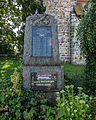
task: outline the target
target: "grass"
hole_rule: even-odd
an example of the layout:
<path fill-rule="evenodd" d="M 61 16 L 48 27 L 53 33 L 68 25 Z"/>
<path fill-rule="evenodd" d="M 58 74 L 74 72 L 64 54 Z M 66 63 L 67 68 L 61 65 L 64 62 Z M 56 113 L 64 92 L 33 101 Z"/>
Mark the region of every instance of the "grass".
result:
<path fill-rule="evenodd" d="M 14 58 L 10 57 L 0 57 L 0 89 L 2 89 L 2 85 L 5 86 L 9 86 L 11 82 L 10 81 L 10 77 L 13 73 L 16 67 L 21 73 L 22 69 L 22 60 L 23 62 L 22 58 L 16 58 L 12 57 Z"/>
<path fill-rule="evenodd" d="M 84 81 L 85 77 L 84 72 L 84 65 L 80 65 L 66 64 L 62 64 L 63 67 L 64 65 L 64 76 L 65 80 L 64 78 L 65 84 L 66 85 L 70 84 L 69 85 L 73 84 L 75 86 L 75 90 L 77 87 L 83 87 L 84 89 Z"/>
<path fill-rule="evenodd" d="M 6 86 L 10 86 L 11 82 L 10 77 L 13 73 L 16 67 L 22 74 L 22 65 L 23 59 L 22 58 L 10 57 L 0 57 L 0 89 L 2 89 L 2 85 L 4 88 L 4 84 Z M 73 77 L 77 75 L 77 76 L 80 75 L 84 74 L 84 66 L 75 65 L 69 64 L 62 64 L 60 65 L 64 66 L 64 73 L 67 77 L 69 80 L 69 77 Z"/>
<path fill-rule="evenodd" d="M 70 76 L 83 75 L 84 73 L 84 65 L 80 65 L 66 64 L 62 64 L 63 67 L 64 65 L 64 72 L 68 73 Z"/>

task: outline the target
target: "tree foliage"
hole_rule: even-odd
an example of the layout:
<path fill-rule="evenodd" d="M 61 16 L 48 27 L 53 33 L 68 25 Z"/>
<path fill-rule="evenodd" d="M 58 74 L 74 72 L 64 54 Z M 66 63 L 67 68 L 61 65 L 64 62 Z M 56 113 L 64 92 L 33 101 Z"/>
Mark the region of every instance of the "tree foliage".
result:
<path fill-rule="evenodd" d="M 1 50 L 0 48 L 0 53 L 4 52 L 4 49 L 7 53 L 7 49 L 11 48 L 11 49 L 13 48 L 16 41 L 16 35 L 14 31 L 12 30 L 15 28 L 19 21 L 20 20 L 15 17 L 18 17 L 19 13 L 19 11 L 14 2 L 11 1 L 13 0 L 2 0 L 0 3 L 0 46 Z"/>
<path fill-rule="evenodd" d="M 77 34 L 77 38 L 80 42 L 80 46 L 83 54 L 84 54 L 86 61 L 86 66 L 85 70 L 86 76 L 85 84 L 86 88 L 89 92 L 91 92 L 95 93 L 96 91 L 96 1 L 94 0 L 90 0 L 86 5 L 84 10 L 84 14 L 80 23 L 78 27 Z M 90 10 L 88 7 L 91 2 L 91 5 Z"/>
<path fill-rule="evenodd" d="M 0 53 L 4 53 L 5 51 L 5 54 L 8 49 L 14 49 L 14 45 L 15 47 L 16 45 L 21 53 L 22 51 L 24 36 L 24 28 L 26 17 L 36 13 L 36 10 L 38 10 L 38 13 L 42 13 L 45 12 L 45 7 L 43 5 L 43 0 L 38 0 L 40 1 L 34 0 L 3 0 L 1 1 L 0 2 L 0 51 L 1 51 Z M 17 34 L 13 31 L 16 29 L 18 29 L 17 32 Z"/>
<path fill-rule="evenodd" d="M 46 8 L 47 7 L 43 6 L 43 0 L 37 0 L 39 1 L 35 0 L 17 0 L 18 5 L 21 7 L 21 14 L 22 12 L 21 17 L 21 21 L 22 25 L 21 23 L 21 28 L 18 32 L 18 38 L 17 36 L 18 42 L 17 46 L 21 54 L 22 53 L 23 53 L 24 38 L 24 30 L 26 19 L 26 17 L 30 16 L 36 13 L 37 10 L 39 14 L 41 14 L 45 12 Z"/>
<path fill-rule="evenodd" d="M 43 0 L 37 0 L 39 1 L 35 0 L 17 0 L 17 2 L 22 8 L 21 7 L 22 15 L 22 21 L 24 21 L 25 23 L 26 17 L 27 17 L 31 15 L 36 13 L 36 10 L 39 11 L 37 12 L 41 14 L 45 12 L 45 7 L 43 5 Z"/>

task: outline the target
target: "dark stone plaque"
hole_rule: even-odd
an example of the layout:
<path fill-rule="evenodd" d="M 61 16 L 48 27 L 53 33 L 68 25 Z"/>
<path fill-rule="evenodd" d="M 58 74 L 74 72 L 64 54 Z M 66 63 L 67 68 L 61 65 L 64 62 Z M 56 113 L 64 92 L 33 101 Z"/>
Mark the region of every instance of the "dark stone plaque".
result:
<path fill-rule="evenodd" d="M 51 57 L 52 55 L 52 48 L 51 37 L 52 39 L 51 27 L 43 27 L 33 26 L 32 29 L 32 56 L 35 57 Z"/>
<path fill-rule="evenodd" d="M 56 72 L 36 72 L 38 73 L 35 72 L 33 73 L 31 73 L 31 78 L 32 86 L 31 86 L 33 90 L 55 90 L 56 88 Z"/>

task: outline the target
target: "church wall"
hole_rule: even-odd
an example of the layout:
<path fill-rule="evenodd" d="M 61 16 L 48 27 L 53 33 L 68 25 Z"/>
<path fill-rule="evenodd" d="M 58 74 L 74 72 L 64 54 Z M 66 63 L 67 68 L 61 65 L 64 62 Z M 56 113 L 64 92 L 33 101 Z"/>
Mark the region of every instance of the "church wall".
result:
<path fill-rule="evenodd" d="M 81 42 L 77 41 L 76 36 L 76 31 L 77 27 L 80 22 L 78 18 L 77 18 L 75 13 L 71 13 L 71 19 L 70 32 L 70 40 L 71 46 L 70 44 L 71 48 L 70 46 L 71 52 L 70 51 L 71 55 L 71 63 L 74 64 L 81 64 L 79 65 L 84 64 L 85 64 L 85 60 L 83 56 L 81 54 L 80 47 L 80 43 Z"/>
<path fill-rule="evenodd" d="M 76 53 L 75 52 L 77 51 L 78 47 L 75 49 L 76 51 L 75 50 L 73 54 L 73 50 L 74 48 L 75 47 L 71 48 L 73 43 L 70 42 L 74 42 L 73 38 L 71 38 L 72 36 L 71 31 L 71 27 L 70 27 L 72 23 L 71 19 L 72 15 L 71 17 L 71 11 L 73 10 L 73 6 L 76 2 L 76 0 L 44 0 L 44 4 L 46 7 L 46 14 L 49 14 L 54 16 L 58 23 L 58 32 L 59 48 L 60 58 L 61 62 L 70 63 L 78 64 L 79 62 L 79 57 L 78 60 L 75 58 L 75 54 L 77 58 L 80 55 L 76 55 Z"/>

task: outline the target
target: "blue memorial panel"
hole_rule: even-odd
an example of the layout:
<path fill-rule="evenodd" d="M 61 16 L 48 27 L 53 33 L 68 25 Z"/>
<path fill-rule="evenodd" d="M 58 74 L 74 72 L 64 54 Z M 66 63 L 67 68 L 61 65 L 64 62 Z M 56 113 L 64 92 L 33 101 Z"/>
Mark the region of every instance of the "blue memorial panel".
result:
<path fill-rule="evenodd" d="M 51 37 L 52 39 L 51 27 L 43 27 L 33 26 L 32 29 L 32 56 L 35 57 L 51 57 L 52 55 L 52 48 Z"/>

